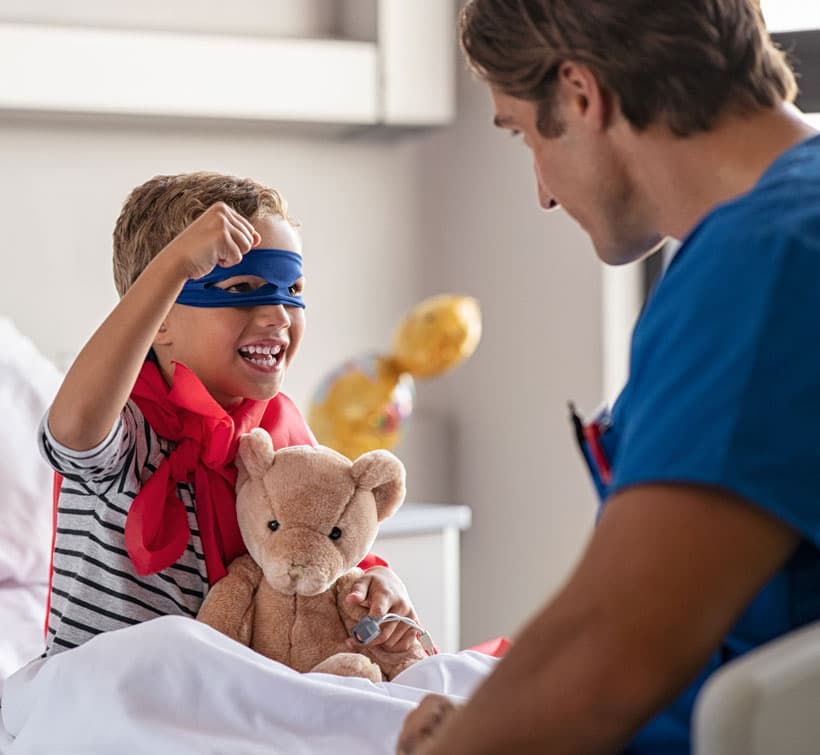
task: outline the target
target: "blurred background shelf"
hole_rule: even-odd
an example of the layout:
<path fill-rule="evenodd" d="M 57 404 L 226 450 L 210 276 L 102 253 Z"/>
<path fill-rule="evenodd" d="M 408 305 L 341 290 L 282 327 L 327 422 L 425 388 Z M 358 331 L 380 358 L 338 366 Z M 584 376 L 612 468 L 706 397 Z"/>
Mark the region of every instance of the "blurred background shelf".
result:
<path fill-rule="evenodd" d="M 0 112 L 184 118 L 267 123 L 421 127 L 446 124 L 453 119 L 455 82 L 454 16 L 448 3 L 426 0 L 407 3 L 400 0 L 279 0 L 274 3 L 240 0 L 244 13 L 225 14 L 176 7 L 173 13 L 161 12 L 165 5 L 152 0 L 133 8 L 90 0 L 80 0 L 63 9 L 51 3 L 9 1 L 0 8 L 0 69 L 15 74 L 0 81 Z M 188 0 L 176 0 L 175 6 L 190 4 Z"/>

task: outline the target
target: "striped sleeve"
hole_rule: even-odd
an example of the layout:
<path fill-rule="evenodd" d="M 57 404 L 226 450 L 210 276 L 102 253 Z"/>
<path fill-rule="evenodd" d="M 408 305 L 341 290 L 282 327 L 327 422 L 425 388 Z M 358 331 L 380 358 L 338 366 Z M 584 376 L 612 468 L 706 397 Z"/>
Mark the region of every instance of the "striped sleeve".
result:
<path fill-rule="evenodd" d="M 59 443 L 52 435 L 48 425 L 48 413 L 41 422 L 38 436 L 41 453 L 49 465 L 64 478 L 66 490 L 71 490 L 71 483 L 84 488 L 84 493 L 89 494 L 110 490 L 114 485 L 120 489 L 127 485 L 127 477 L 131 475 L 143 482 L 156 468 L 162 460 L 163 452 L 157 437 L 135 404 L 129 401 L 108 436 L 95 447 L 84 451 L 73 450 Z"/>
<path fill-rule="evenodd" d="M 178 485 L 178 494 L 186 509 L 191 536 L 188 546 L 179 561 L 161 572 L 145 576 L 136 574 L 125 547 L 124 530 L 130 506 L 144 483 L 156 469 L 172 447 L 169 441 L 159 438 L 146 422 L 138 407 L 129 401 L 112 431 L 96 448 L 81 452 L 69 449 L 56 442 L 49 431 L 46 417 L 41 424 L 39 439 L 42 453 L 55 470 L 63 476 L 58 500 L 50 613 L 48 624 L 47 650 L 49 654 L 79 645 L 100 632 L 110 631 L 163 615 L 195 616 L 207 590 L 207 574 L 198 528 L 193 492 L 188 485 Z"/>

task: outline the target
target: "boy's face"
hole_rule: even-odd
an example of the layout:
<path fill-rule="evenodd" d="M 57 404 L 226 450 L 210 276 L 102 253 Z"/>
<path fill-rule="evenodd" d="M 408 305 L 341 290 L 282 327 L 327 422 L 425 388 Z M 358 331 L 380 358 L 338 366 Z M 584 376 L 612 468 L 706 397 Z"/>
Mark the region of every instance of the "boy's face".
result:
<path fill-rule="evenodd" d="M 305 327 L 305 309 L 280 304 L 245 307 L 198 307 L 175 304 L 154 344 L 162 373 L 170 386 L 172 380 L 173 362 L 182 363 L 196 374 L 214 398 L 225 408 L 234 406 L 246 398 L 261 400 L 272 398 L 280 391 L 286 370 L 298 350 Z M 262 239 L 258 248 L 272 248 L 302 253 L 301 240 L 291 224 L 279 217 L 264 217 L 253 224 Z M 255 289 L 267 282 L 263 279 L 250 274 L 230 278 L 217 284 L 220 288 L 238 291 Z M 301 278 L 292 287 L 291 293 L 300 293 L 304 284 Z"/>

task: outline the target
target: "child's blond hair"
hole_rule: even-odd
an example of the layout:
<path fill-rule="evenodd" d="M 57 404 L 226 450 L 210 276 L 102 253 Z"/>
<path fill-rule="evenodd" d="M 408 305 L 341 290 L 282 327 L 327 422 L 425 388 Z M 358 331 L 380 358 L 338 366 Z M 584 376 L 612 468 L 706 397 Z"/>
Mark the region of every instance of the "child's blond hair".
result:
<path fill-rule="evenodd" d="M 249 179 L 209 172 L 196 172 L 184 174 L 156 176 L 133 190 L 128 197 L 117 220 L 113 234 L 113 269 L 116 288 L 120 296 L 126 292 L 154 257 L 171 241 L 210 206 L 221 201 L 251 221 L 268 216 L 280 216 L 295 226 L 295 222 L 288 216 L 286 202 L 279 192 Z"/>

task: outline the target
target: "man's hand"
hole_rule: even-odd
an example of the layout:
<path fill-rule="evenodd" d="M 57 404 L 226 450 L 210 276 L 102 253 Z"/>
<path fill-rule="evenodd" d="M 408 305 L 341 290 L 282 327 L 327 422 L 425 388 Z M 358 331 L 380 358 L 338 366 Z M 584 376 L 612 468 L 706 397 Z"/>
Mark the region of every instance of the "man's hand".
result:
<path fill-rule="evenodd" d="M 525 755 L 552 752 L 568 755 L 604 755 L 621 751 L 640 726 L 675 698 L 698 673 L 761 587 L 788 560 L 800 542 L 799 535 L 773 516 L 723 489 L 695 485 L 645 484 L 625 489 L 611 497 L 585 553 L 566 585 L 528 624 L 496 668 L 465 704 L 439 719 L 425 707 L 411 716 L 399 741 L 412 755 Z"/>
<path fill-rule="evenodd" d="M 443 723 L 457 710 L 457 706 L 448 698 L 442 695 L 432 694 L 422 699 L 418 707 L 408 715 L 405 721 L 397 743 L 397 755 L 423 755 L 428 751 L 433 739 Z"/>
<path fill-rule="evenodd" d="M 417 623 L 419 622 L 406 588 L 395 572 L 386 567 L 378 566 L 368 569 L 353 585 L 345 600 L 349 605 L 359 605 L 368 609 L 368 614 L 377 619 L 388 613 L 393 613 L 410 618 Z M 403 622 L 393 621 L 381 624 L 381 632 L 368 646 L 382 645 L 383 649 L 392 652 L 402 652 L 410 649 L 416 638 L 416 630 Z M 360 649 L 362 644 L 350 639 L 349 643 L 353 649 Z"/>
<path fill-rule="evenodd" d="M 210 207 L 165 247 L 160 254 L 172 256 L 180 262 L 187 278 L 192 279 L 199 278 L 211 272 L 217 265 L 229 267 L 240 263 L 244 255 L 260 243 L 260 237 L 251 222 L 223 202 L 218 202 Z"/>

